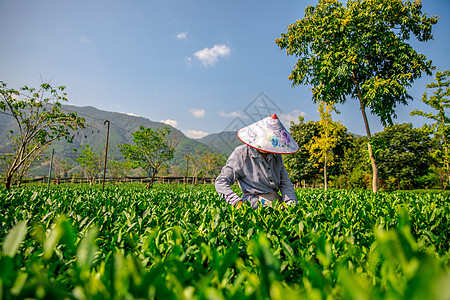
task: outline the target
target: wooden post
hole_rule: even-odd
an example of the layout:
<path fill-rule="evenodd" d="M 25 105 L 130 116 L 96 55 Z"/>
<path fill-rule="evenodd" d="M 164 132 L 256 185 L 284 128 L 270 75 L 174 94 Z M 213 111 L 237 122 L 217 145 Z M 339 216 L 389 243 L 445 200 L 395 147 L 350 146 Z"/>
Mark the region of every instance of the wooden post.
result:
<path fill-rule="evenodd" d="M 53 147 L 52 152 L 51 161 L 49 171 L 49 175 L 47 188 L 49 188 L 51 177 L 52 168 L 53 162 L 54 153 L 54 149 Z"/>
<path fill-rule="evenodd" d="M 109 136 L 110 122 L 109 120 L 105 120 L 104 122 L 104 126 L 107 122 L 108 123 L 107 132 L 106 144 L 105 149 L 105 159 L 104 166 L 103 183 L 103 190 L 104 192 L 105 180 L 106 172 L 107 158 L 108 148 Z"/>
<path fill-rule="evenodd" d="M 186 189 L 187 183 L 188 169 L 189 155 L 187 155 L 185 156 L 186 160 L 186 167 L 185 182 L 185 191 Z"/>

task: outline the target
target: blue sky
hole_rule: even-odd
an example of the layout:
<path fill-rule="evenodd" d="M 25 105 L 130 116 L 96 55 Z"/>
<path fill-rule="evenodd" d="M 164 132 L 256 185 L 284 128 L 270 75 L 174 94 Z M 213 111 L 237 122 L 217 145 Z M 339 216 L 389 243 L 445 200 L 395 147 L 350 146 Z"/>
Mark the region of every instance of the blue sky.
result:
<path fill-rule="evenodd" d="M 296 60 L 277 47 L 273 40 L 286 31 L 286 26 L 303 17 L 306 6 L 318 2 L 310 0 L 257 1 L 171 0 L 100 1 L 36 0 L 0 0 L 0 79 L 14 89 L 24 85 L 37 86 L 43 81 L 66 86 L 70 105 L 92 106 L 105 110 L 139 115 L 155 121 L 167 122 L 191 137 L 199 137 L 231 128 L 237 118 L 247 124 L 252 120 L 246 116 L 246 108 L 258 102 L 261 96 L 277 105 L 277 112 L 286 126 L 299 115 L 304 115 L 306 121 L 318 119 L 317 105 L 312 102 L 309 88 L 303 86 L 292 88 L 288 77 Z M 427 56 L 441 70 L 450 69 L 450 34 L 450 0 L 424 0 L 423 11 L 431 15 L 440 15 L 440 20 L 433 30 L 434 40 L 423 44 L 413 43 L 416 49 Z M 426 84 L 432 81 L 433 77 L 423 77 L 415 83 L 409 94 L 416 99 L 408 105 L 397 108 L 397 122 L 411 122 L 420 127 L 426 120 L 408 115 L 414 109 L 427 109 L 420 101 Z M 342 112 L 333 118 L 341 121 L 352 133 L 365 134 L 361 115 L 356 101 L 352 99 L 337 108 Z M 377 117 L 371 116 L 370 123 L 373 132 L 381 131 L 382 127 Z"/>

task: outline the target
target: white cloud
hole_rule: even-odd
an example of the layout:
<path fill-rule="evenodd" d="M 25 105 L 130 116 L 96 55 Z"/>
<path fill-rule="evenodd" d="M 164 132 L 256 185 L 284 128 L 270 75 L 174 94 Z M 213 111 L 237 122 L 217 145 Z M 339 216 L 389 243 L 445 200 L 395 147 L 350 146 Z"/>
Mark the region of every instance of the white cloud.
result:
<path fill-rule="evenodd" d="M 178 123 L 176 120 L 175 120 L 168 119 L 164 120 L 159 121 L 165 124 L 169 125 L 175 128 L 177 127 Z"/>
<path fill-rule="evenodd" d="M 215 45 L 211 48 L 205 48 L 194 53 L 194 56 L 202 62 L 204 66 L 209 66 L 213 67 L 220 57 L 229 55 L 230 53 L 230 49 L 228 46 L 224 45 Z"/>
<path fill-rule="evenodd" d="M 306 113 L 301 111 L 297 109 L 294 110 L 288 113 L 282 113 L 278 114 L 278 116 L 280 120 L 287 129 L 289 129 L 290 125 L 290 122 L 293 121 L 297 124 L 299 120 L 298 119 L 299 116 L 306 116 Z"/>
<path fill-rule="evenodd" d="M 203 131 L 193 130 L 189 130 L 183 133 L 187 136 L 187 137 L 195 139 L 199 139 L 208 135 L 208 133 Z"/>
<path fill-rule="evenodd" d="M 182 40 L 187 40 L 187 32 L 182 32 L 176 35 L 176 37 L 177 39 Z"/>
<path fill-rule="evenodd" d="M 206 112 L 204 109 L 189 109 L 189 112 L 194 116 L 197 118 L 200 118 L 205 116 Z"/>
<path fill-rule="evenodd" d="M 137 117 L 142 117 L 139 115 L 137 115 L 133 113 L 126 113 L 127 115 Z"/>
<path fill-rule="evenodd" d="M 234 118 L 238 117 L 240 118 L 244 118 L 244 119 L 248 117 L 242 114 L 242 113 L 237 111 L 228 113 L 225 113 L 225 112 L 221 110 L 220 112 L 219 110 L 219 115 L 223 117 L 230 117 Z"/>
<path fill-rule="evenodd" d="M 90 39 L 84 36 L 80 36 L 79 39 L 81 43 L 90 43 L 91 41 Z"/>

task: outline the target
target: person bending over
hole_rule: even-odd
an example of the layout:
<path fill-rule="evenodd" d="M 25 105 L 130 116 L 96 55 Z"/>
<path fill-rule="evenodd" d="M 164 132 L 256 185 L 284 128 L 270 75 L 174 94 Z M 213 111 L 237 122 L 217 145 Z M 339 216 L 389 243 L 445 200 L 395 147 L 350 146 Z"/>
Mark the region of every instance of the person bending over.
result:
<path fill-rule="evenodd" d="M 297 204 L 297 199 L 295 195 L 294 189 L 284 165 L 281 154 L 289 154 L 297 152 L 299 148 L 297 144 L 293 139 L 275 114 L 270 116 L 241 129 L 237 132 L 238 138 L 245 144 L 238 147 L 233 151 L 215 182 L 215 189 L 226 202 L 239 208 L 244 201 L 250 201 L 251 207 L 256 208 L 259 201 L 262 206 L 272 206 L 274 201 L 284 202 L 288 205 Z M 237 181 L 243 193 L 241 198 L 231 190 L 231 186 Z"/>

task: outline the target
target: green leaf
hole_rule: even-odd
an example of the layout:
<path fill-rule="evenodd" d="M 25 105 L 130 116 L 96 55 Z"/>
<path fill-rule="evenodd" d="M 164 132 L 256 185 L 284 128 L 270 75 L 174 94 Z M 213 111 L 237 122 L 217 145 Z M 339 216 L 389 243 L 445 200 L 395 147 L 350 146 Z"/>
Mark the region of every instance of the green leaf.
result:
<path fill-rule="evenodd" d="M 85 268 L 90 268 L 94 260 L 97 250 L 97 248 L 95 242 L 98 233 L 98 229 L 95 225 L 94 227 L 90 228 L 81 243 L 78 249 L 77 256 L 77 262 L 80 267 Z"/>
<path fill-rule="evenodd" d="M 234 244 L 230 250 L 226 253 L 224 257 L 222 257 L 222 263 L 218 269 L 218 273 L 219 281 L 222 281 L 224 275 L 227 269 L 236 261 L 238 253 L 238 244 Z"/>
<path fill-rule="evenodd" d="M 28 221 L 24 220 L 20 222 L 9 232 L 5 239 L 2 247 L 3 255 L 13 257 L 17 252 L 19 248 L 27 233 L 27 222 Z"/>

